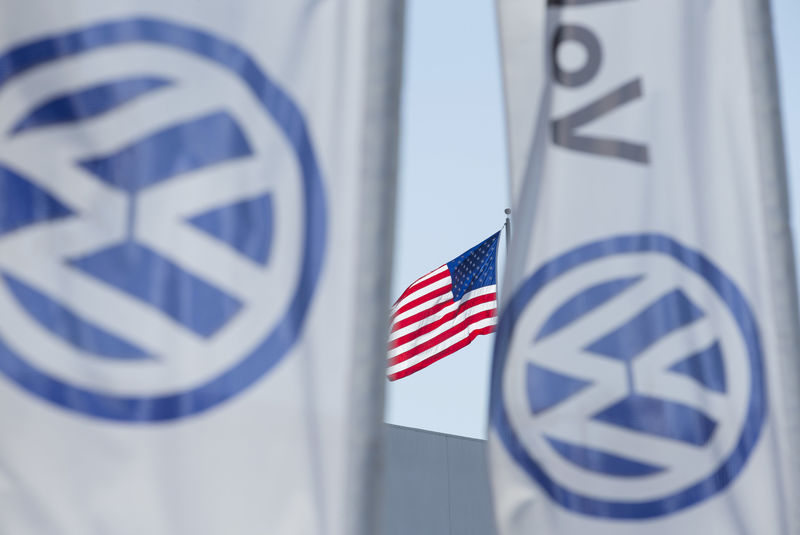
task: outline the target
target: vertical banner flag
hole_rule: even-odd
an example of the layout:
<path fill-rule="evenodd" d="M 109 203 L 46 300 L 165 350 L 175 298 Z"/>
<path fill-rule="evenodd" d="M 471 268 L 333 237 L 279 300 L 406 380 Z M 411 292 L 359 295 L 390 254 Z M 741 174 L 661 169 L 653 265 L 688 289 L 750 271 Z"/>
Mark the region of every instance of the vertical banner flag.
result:
<path fill-rule="evenodd" d="M 800 534 L 798 491 L 799 354 L 797 309 L 768 3 L 760 0 L 649 1 L 641 0 L 498 0 L 508 115 L 515 223 L 493 365 L 489 459 L 498 527 L 501 534 Z"/>
<path fill-rule="evenodd" d="M 402 17 L 402 0 L 356 0 L 345 2 L 176 1 L 4 1 L 0 26 L 0 363 L 0 533 L 27 534 L 372 534 L 375 441 L 381 418 L 385 334 L 388 297 Z"/>

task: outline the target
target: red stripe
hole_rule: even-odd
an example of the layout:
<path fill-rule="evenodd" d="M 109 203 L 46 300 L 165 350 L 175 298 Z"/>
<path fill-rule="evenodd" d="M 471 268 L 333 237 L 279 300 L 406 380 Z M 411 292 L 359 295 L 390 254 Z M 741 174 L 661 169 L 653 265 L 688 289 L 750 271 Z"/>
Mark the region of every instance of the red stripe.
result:
<path fill-rule="evenodd" d="M 497 309 L 489 309 L 491 310 L 482 311 L 466 318 L 452 327 L 429 340 L 418 345 L 396 356 L 389 359 L 388 364 L 390 366 L 400 363 L 428 349 L 430 349 L 443 342 L 462 331 L 468 328 L 471 324 L 483 319 L 494 317 Z"/>
<path fill-rule="evenodd" d="M 442 302 L 428 309 L 424 310 L 406 318 L 393 322 L 391 326 L 391 332 L 394 332 L 409 325 L 417 323 L 425 318 L 425 317 L 434 315 L 444 308 L 454 303 L 453 300 Z M 496 291 L 491 294 L 485 294 L 492 296 L 492 299 L 496 299 Z M 471 299 L 477 299 L 479 296 Z"/>
<path fill-rule="evenodd" d="M 389 349 L 393 349 L 401 346 L 406 343 L 411 341 L 416 338 L 432 331 L 452 320 L 461 313 L 471 308 L 480 304 L 495 301 L 496 297 L 496 293 L 482 295 L 462 301 L 456 309 L 447 313 L 437 320 L 428 324 L 422 326 L 416 330 L 391 341 L 389 345 Z"/>
<path fill-rule="evenodd" d="M 474 340 L 478 335 L 489 334 L 494 332 L 495 325 L 491 325 L 471 332 L 468 337 L 447 348 L 441 352 L 437 353 L 422 361 L 414 365 L 390 375 L 387 376 L 390 381 L 394 381 L 412 374 L 432 364 L 445 357 L 466 346 Z"/>
<path fill-rule="evenodd" d="M 409 310 L 417 306 L 430 300 L 450 292 L 452 288 L 452 284 L 448 284 L 440 288 L 437 288 L 428 293 L 423 295 L 404 304 L 396 311 L 391 315 L 393 317 L 407 310 Z"/>
<path fill-rule="evenodd" d="M 412 293 L 432 283 L 440 280 L 450 275 L 449 269 L 445 269 L 440 273 L 420 283 L 419 281 L 437 269 L 439 269 L 443 266 L 441 266 L 424 275 L 412 283 L 395 302 L 393 306 Z"/>
<path fill-rule="evenodd" d="M 421 320 L 430 315 L 436 314 L 437 312 L 450 305 L 453 304 L 453 300 L 451 299 L 437 304 L 430 308 L 424 310 L 406 318 L 393 322 L 391 326 L 391 332 L 393 332 L 409 325 L 416 323 Z"/>

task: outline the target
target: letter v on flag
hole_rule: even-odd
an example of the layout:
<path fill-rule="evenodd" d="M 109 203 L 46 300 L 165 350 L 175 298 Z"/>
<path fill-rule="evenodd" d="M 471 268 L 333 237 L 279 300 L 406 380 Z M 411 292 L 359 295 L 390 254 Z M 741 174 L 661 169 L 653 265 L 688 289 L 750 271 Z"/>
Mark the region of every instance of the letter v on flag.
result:
<path fill-rule="evenodd" d="M 493 333 L 496 322 L 497 299 L 496 294 L 496 261 L 499 231 L 456 258 L 419 278 L 406 289 L 393 306 L 391 328 L 389 339 L 387 377 L 392 381 L 408 376 L 459 350 L 468 345 L 479 335 Z"/>

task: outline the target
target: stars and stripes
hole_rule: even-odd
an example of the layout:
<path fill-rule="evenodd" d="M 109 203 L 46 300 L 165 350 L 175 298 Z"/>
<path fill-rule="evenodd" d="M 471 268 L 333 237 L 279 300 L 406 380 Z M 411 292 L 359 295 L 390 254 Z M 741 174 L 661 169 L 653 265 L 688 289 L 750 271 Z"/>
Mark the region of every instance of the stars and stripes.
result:
<path fill-rule="evenodd" d="M 496 321 L 497 300 L 496 295 L 496 259 L 499 236 L 498 232 L 453 260 L 418 279 L 407 288 L 392 308 L 392 321 L 389 343 L 387 377 L 393 381 L 416 372 L 468 345 L 476 336 L 493 332 Z"/>

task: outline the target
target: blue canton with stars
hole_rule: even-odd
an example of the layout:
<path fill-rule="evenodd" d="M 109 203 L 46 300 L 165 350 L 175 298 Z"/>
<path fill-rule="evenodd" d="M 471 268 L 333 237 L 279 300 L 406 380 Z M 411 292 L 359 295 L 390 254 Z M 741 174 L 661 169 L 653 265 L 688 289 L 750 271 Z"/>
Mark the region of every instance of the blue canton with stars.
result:
<path fill-rule="evenodd" d="M 454 301 L 459 301 L 465 293 L 487 286 L 496 284 L 496 261 L 498 242 L 500 233 L 499 231 L 447 264 L 451 276 L 453 297 Z"/>

